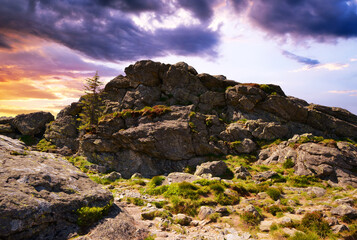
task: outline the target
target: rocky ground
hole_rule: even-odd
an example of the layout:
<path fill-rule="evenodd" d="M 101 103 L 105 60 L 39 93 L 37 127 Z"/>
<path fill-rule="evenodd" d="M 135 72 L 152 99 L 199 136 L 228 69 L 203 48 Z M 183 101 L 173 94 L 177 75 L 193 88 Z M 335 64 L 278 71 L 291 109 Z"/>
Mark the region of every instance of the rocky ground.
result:
<path fill-rule="evenodd" d="M 103 112 L 98 125 L 81 129 L 79 118 L 83 106 L 79 100 L 64 108 L 55 118 L 50 113 L 40 112 L 0 118 L 0 239 L 147 239 L 288 239 L 292 240 L 313 239 L 357 239 L 357 232 L 357 117 L 344 109 L 309 104 L 303 100 L 288 96 L 276 85 L 234 82 L 221 75 L 198 74 L 194 68 L 182 62 L 172 65 L 149 61 L 140 61 L 125 69 L 126 76 L 120 75 L 109 82 L 101 94 Z"/>

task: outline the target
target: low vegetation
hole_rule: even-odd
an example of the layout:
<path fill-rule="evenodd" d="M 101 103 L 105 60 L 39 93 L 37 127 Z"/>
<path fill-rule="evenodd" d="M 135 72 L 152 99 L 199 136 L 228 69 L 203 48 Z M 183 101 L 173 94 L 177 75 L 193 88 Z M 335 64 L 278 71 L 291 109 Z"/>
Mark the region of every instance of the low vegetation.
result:
<path fill-rule="evenodd" d="M 76 213 L 78 217 L 77 224 L 82 227 L 86 227 L 89 226 L 98 221 L 102 218 L 107 215 L 109 210 L 113 203 L 114 202 L 110 202 L 110 203 L 103 207 L 90 207 L 86 206 L 78 209 L 76 212 Z"/>

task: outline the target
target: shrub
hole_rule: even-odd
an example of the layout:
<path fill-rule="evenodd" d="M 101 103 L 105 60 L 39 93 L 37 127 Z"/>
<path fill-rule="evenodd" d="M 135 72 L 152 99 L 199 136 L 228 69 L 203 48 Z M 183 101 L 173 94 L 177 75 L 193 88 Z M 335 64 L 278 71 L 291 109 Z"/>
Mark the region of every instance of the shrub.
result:
<path fill-rule="evenodd" d="M 261 221 L 261 217 L 258 215 L 254 215 L 253 213 L 249 212 L 245 212 L 241 214 L 240 217 L 244 222 L 248 224 L 253 226 L 258 225 Z"/>
<path fill-rule="evenodd" d="M 36 145 L 37 149 L 38 149 L 43 152 L 48 152 L 50 150 L 56 149 L 56 146 L 54 145 L 50 142 L 45 139 L 41 139 L 43 140 L 40 140 L 38 144 Z"/>
<path fill-rule="evenodd" d="M 81 156 L 76 156 L 78 157 L 67 157 L 66 159 L 75 166 L 79 168 L 82 171 L 86 173 L 88 172 L 88 167 L 93 164 L 89 162 L 86 158 Z"/>
<path fill-rule="evenodd" d="M 290 237 L 289 240 L 319 240 L 320 238 L 314 233 L 310 232 L 306 234 L 305 233 L 297 232 L 296 232 L 294 236 Z"/>
<path fill-rule="evenodd" d="M 278 212 L 283 212 L 283 210 L 277 205 L 273 205 L 269 207 L 264 208 L 266 209 L 264 210 L 270 213 L 274 216 L 276 216 Z"/>
<path fill-rule="evenodd" d="M 217 193 L 219 194 L 215 194 L 215 200 L 218 204 L 223 205 L 233 205 L 238 203 L 239 201 L 239 197 L 233 196 L 234 195 L 229 195 L 222 193 Z"/>
<path fill-rule="evenodd" d="M 153 204 L 158 208 L 163 208 L 168 202 L 166 201 L 162 201 L 158 202 L 155 201 L 151 203 Z"/>
<path fill-rule="evenodd" d="M 275 188 L 271 188 L 273 187 L 269 188 L 266 191 L 267 194 L 275 201 L 276 201 L 281 198 L 281 193 L 279 189 Z"/>
<path fill-rule="evenodd" d="M 242 185 L 236 184 L 237 185 L 233 185 L 232 188 L 235 191 L 241 196 L 248 196 L 249 194 L 248 190 Z"/>
<path fill-rule="evenodd" d="M 210 185 L 209 184 L 209 188 L 214 191 L 214 192 L 218 194 L 219 193 L 223 193 L 225 189 L 225 187 L 220 183 L 215 183 Z"/>
<path fill-rule="evenodd" d="M 315 176 L 308 176 L 304 175 L 298 176 L 299 175 L 290 177 L 290 183 L 295 187 L 306 187 L 312 184 L 312 183 L 319 182 L 319 178 L 318 180 Z"/>
<path fill-rule="evenodd" d="M 149 187 L 156 187 L 162 184 L 162 183 L 165 179 L 165 177 L 161 176 L 157 176 L 153 177 L 149 183 Z"/>
<path fill-rule="evenodd" d="M 108 212 L 113 203 L 112 201 L 103 207 L 83 207 L 77 210 L 76 212 L 78 216 L 77 224 L 82 227 L 89 226 L 94 223 L 100 220 L 103 216 L 107 215 Z"/>
<path fill-rule="evenodd" d="M 290 168 L 294 167 L 295 165 L 294 161 L 290 158 L 287 158 L 283 164 L 283 168 L 287 169 Z"/>
<path fill-rule="evenodd" d="M 182 213 L 187 214 L 191 216 L 193 216 L 197 215 L 197 209 L 199 206 L 198 202 L 190 200 L 191 199 L 182 199 L 184 198 L 174 196 L 174 197 L 171 198 L 171 207 L 169 207 L 172 212 L 176 214 L 178 213 Z"/>
<path fill-rule="evenodd" d="M 144 199 L 138 198 L 134 198 L 128 197 L 127 200 L 128 203 L 132 203 L 137 206 L 144 206 L 145 204 L 143 200 Z"/>
<path fill-rule="evenodd" d="M 331 233 L 330 227 L 327 221 L 324 220 L 323 217 L 322 213 L 318 211 L 317 211 L 310 213 L 306 213 L 303 218 L 301 222 L 301 225 L 306 229 L 308 229 L 316 233 L 321 237 L 323 238 L 327 236 L 330 232 Z"/>
<path fill-rule="evenodd" d="M 179 183 L 174 183 L 168 186 L 168 187 L 165 193 L 164 194 L 165 197 L 180 196 L 186 199 L 197 200 L 199 197 L 198 191 L 196 191 L 200 188 L 198 187 L 193 184 L 186 182 L 183 182 Z"/>
<path fill-rule="evenodd" d="M 220 213 L 213 213 L 208 216 L 208 217 L 211 222 L 217 222 L 217 220 L 221 217 Z"/>

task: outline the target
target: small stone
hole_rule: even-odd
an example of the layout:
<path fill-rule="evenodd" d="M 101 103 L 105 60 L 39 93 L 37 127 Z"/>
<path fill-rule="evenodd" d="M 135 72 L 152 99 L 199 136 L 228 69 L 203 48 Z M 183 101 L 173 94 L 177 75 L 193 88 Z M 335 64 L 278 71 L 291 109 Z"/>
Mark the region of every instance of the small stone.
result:
<path fill-rule="evenodd" d="M 265 231 L 266 232 L 270 231 L 270 228 L 274 222 L 272 221 L 264 220 L 266 221 L 262 221 L 260 224 L 259 228 L 261 231 Z"/>
<path fill-rule="evenodd" d="M 296 212 L 296 214 L 300 215 L 306 212 L 304 209 L 297 209 Z"/>
<path fill-rule="evenodd" d="M 341 205 L 337 207 L 332 209 L 331 212 L 332 215 L 339 215 L 337 216 L 345 217 L 345 216 L 350 218 L 353 219 L 357 217 L 357 210 L 352 207 L 348 205 Z"/>
<path fill-rule="evenodd" d="M 194 221 L 191 221 L 190 225 L 194 226 L 195 227 L 199 225 L 200 221 L 196 220 L 192 220 Z"/>
<path fill-rule="evenodd" d="M 216 212 L 215 211 L 215 210 L 211 208 L 206 206 L 201 206 L 198 214 L 198 218 L 201 220 L 202 220 L 206 219 L 208 216 Z"/>
<path fill-rule="evenodd" d="M 131 179 L 138 178 L 143 178 L 143 176 L 139 173 L 134 173 L 131 177 Z"/>
<path fill-rule="evenodd" d="M 247 169 L 245 167 L 241 166 L 236 168 L 235 167 L 233 174 L 234 172 L 234 177 L 238 179 L 242 179 L 244 180 L 248 178 L 246 177 L 251 177 L 251 175 Z"/>
<path fill-rule="evenodd" d="M 289 217 L 282 217 L 281 220 L 280 218 L 278 223 L 280 224 L 284 224 L 282 225 L 287 224 L 292 222 L 292 219 Z"/>
<path fill-rule="evenodd" d="M 315 195 L 317 197 L 321 197 L 325 195 L 326 194 L 326 190 L 322 188 L 318 187 L 308 187 L 308 189 L 307 190 L 310 195 Z"/>
<path fill-rule="evenodd" d="M 260 215 L 259 213 L 253 205 L 249 205 L 242 211 L 251 213 L 255 216 L 260 216 Z"/>
<path fill-rule="evenodd" d="M 296 235 L 294 234 L 298 232 L 302 233 L 302 232 L 297 230 L 293 228 L 282 228 L 282 231 L 286 234 L 290 236 Z"/>
<path fill-rule="evenodd" d="M 353 206 L 354 202 L 354 199 L 347 197 L 346 198 L 338 199 L 337 199 L 334 201 L 336 204 L 343 205 L 341 204 Z"/>
<path fill-rule="evenodd" d="M 191 225 L 190 224 L 192 220 L 193 219 L 184 214 L 176 214 L 178 215 L 174 216 L 174 221 L 179 224 L 185 226 Z"/>
<path fill-rule="evenodd" d="M 269 195 L 265 192 L 261 192 L 257 194 L 258 198 L 261 199 L 265 199 L 269 197 Z"/>
<path fill-rule="evenodd" d="M 339 233 L 345 231 L 349 231 L 349 229 L 346 225 L 343 224 L 339 225 L 332 226 L 332 228 L 331 228 L 334 233 Z"/>
<path fill-rule="evenodd" d="M 326 220 L 329 224 L 329 226 L 334 226 L 339 224 L 339 222 L 337 218 L 335 217 L 327 217 Z"/>

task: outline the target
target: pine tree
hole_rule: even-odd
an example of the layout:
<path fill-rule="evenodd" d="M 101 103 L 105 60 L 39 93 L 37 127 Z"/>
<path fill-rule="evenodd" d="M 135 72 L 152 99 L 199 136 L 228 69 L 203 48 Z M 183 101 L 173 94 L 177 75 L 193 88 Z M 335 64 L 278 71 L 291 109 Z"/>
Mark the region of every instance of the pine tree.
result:
<path fill-rule="evenodd" d="M 81 124 L 79 128 L 80 130 L 85 129 L 95 129 L 98 125 L 98 120 L 102 113 L 101 101 L 100 92 L 100 87 L 102 83 L 99 79 L 98 73 L 97 71 L 93 78 L 86 78 L 85 89 L 86 94 L 82 97 L 81 101 L 82 105 L 82 112 L 79 114 L 80 118 Z"/>

